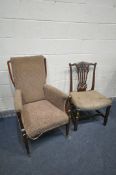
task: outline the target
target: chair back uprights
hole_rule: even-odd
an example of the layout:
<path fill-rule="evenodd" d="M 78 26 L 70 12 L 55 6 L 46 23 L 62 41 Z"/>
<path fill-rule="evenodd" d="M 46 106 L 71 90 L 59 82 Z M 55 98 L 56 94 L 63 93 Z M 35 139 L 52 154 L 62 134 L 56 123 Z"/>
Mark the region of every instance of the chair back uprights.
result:
<path fill-rule="evenodd" d="M 10 77 L 11 81 L 15 88 L 14 78 L 13 77 L 11 65 L 11 61 L 9 59 L 7 62 L 8 70 Z"/>
<path fill-rule="evenodd" d="M 92 83 L 91 90 L 94 90 L 95 84 L 95 74 L 96 64 L 98 63 L 89 63 L 85 62 L 81 62 L 79 63 L 72 63 L 74 64 L 69 63 L 70 71 L 70 92 L 74 91 L 73 84 L 73 80 L 74 82 L 73 78 L 73 74 L 74 70 L 76 71 L 77 75 L 77 81 L 78 79 L 77 87 L 77 91 L 86 91 L 87 87 L 87 81 L 88 73 L 90 69 L 91 65 L 93 68 Z"/>

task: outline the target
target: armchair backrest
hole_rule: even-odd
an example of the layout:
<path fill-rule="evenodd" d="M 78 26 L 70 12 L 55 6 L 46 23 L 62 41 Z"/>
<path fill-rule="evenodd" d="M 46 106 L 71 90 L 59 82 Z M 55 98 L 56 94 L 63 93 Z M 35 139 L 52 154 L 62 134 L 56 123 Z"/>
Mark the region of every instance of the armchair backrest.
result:
<path fill-rule="evenodd" d="M 29 57 L 14 57 L 10 59 L 11 66 L 12 70 L 10 70 L 9 62 L 8 61 L 9 72 L 14 85 L 16 89 L 20 89 L 22 93 L 23 101 L 24 103 L 28 103 L 44 99 L 44 95 L 43 86 L 45 84 L 46 80 L 46 59 L 42 56 L 31 56 Z"/>
<path fill-rule="evenodd" d="M 78 84 L 77 85 L 77 91 L 86 91 L 87 87 L 87 79 L 88 73 L 90 69 L 91 65 L 93 67 L 93 71 L 92 82 L 91 90 L 94 90 L 95 84 L 95 74 L 96 64 L 98 63 L 79 62 L 81 63 L 72 63 L 74 64 L 69 63 L 70 71 L 70 92 L 74 91 L 73 90 L 73 74 L 74 70 L 76 71 L 77 75 Z"/>

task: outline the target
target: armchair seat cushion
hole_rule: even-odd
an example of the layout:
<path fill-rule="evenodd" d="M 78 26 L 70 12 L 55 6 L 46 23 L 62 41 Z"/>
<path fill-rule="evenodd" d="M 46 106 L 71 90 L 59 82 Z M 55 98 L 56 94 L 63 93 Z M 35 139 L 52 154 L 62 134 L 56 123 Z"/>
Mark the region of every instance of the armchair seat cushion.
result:
<path fill-rule="evenodd" d="M 24 126 L 25 129 L 27 134 L 30 138 L 36 137 L 37 135 L 41 135 L 43 133 L 47 131 L 55 128 L 68 123 L 69 122 L 69 118 L 68 118 L 67 114 L 56 107 L 48 101 L 46 100 L 43 100 L 35 102 L 26 104 L 23 106 L 22 119 Z"/>
<path fill-rule="evenodd" d="M 71 99 L 72 99 L 72 103 L 78 108 L 81 110 L 81 109 L 84 110 L 91 110 L 98 109 L 111 105 L 112 101 L 112 100 L 104 96 L 98 92 L 94 90 L 89 90 L 91 91 L 85 91 L 75 92 L 75 91 L 70 93 Z"/>

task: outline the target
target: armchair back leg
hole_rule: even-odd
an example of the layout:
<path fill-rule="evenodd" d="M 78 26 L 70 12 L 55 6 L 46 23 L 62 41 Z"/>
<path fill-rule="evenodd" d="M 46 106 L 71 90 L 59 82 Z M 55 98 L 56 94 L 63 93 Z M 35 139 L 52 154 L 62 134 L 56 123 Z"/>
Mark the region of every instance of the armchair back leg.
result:
<path fill-rule="evenodd" d="M 104 124 L 103 122 L 104 126 L 106 126 L 108 119 L 109 114 L 111 106 L 109 106 L 106 108 L 106 112 L 104 118 Z"/>
<path fill-rule="evenodd" d="M 69 134 L 69 127 L 70 123 L 69 123 L 67 124 L 66 125 L 66 136 L 70 135 Z"/>

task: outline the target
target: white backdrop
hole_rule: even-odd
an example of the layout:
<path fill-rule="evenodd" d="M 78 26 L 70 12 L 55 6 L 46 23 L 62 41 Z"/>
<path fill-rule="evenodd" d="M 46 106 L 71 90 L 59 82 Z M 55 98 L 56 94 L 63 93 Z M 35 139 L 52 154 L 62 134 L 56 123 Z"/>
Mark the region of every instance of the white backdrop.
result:
<path fill-rule="evenodd" d="M 6 63 L 8 59 L 12 56 L 37 55 L 41 54 L 45 56 L 47 60 L 48 75 L 47 82 L 59 88 L 64 92 L 68 93 L 69 89 L 69 69 L 68 65 L 70 61 L 71 63 L 75 62 L 84 61 L 97 62 L 96 81 L 96 90 L 98 90 L 108 97 L 116 97 L 116 25 L 116 0 L 0 0 L 0 110 L 8 110 L 14 108 L 13 103 L 13 89 L 10 82 Z"/>

